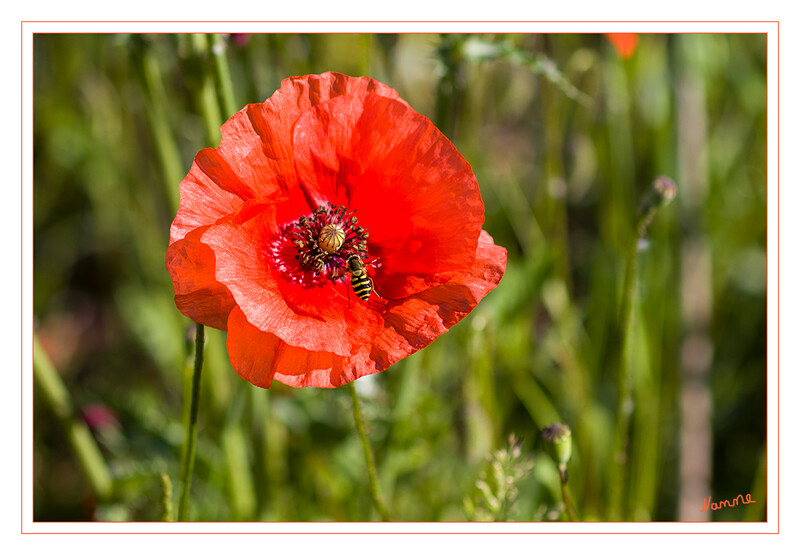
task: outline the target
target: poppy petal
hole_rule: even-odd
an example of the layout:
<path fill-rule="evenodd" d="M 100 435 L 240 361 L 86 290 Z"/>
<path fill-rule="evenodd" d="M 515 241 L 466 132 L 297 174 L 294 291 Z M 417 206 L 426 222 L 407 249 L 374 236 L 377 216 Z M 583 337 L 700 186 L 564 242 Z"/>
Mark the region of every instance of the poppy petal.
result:
<path fill-rule="evenodd" d="M 337 73 L 329 72 L 321 75 L 310 75 L 286 79 L 279 90 L 264 103 L 248 105 L 230 118 L 221 128 L 220 146 L 216 149 L 205 149 L 198 154 L 189 173 L 180 184 L 181 204 L 171 229 L 171 241 L 177 240 L 196 227 L 212 224 L 219 218 L 233 212 L 247 199 L 257 199 L 263 202 L 276 202 L 297 184 L 291 145 L 292 127 L 301 114 L 315 105 L 340 95 L 369 93 L 395 98 L 399 95 L 394 89 L 370 78 L 353 78 Z"/>
<path fill-rule="evenodd" d="M 294 147 L 298 176 L 312 206 L 328 201 L 358 210 L 359 223 L 369 229 L 369 254 L 381 261 L 375 272 L 375 281 L 389 298 L 401 298 L 446 280 L 454 273 L 469 265 L 475 256 L 475 248 L 484 218 L 484 209 L 477 182 L 469 165 L 452 144 L 429 120 L 403 103 L 383 97 L 368 94 L 363 96 L 342 96 L 314 107 L 299 119 L 294 130 Z"/>
<path fill-rule="evenodd" d="M 167 267 L 173 280 L 176 305 L 183 314 L 195 321 L 225 331 L 229 313 L 236 304 L 227 288 L 214 278 L 215 264 L 215 255 L 209 247 L 199 241 L 208 226 L 204 226 L 189 232 L 184 238 L 172 243 L 167 250 Z"/>
<path fill-rule="evenodd" d="M 207 226 L 236 211 L 247 199 L 241 195 L 242 188 L 237 177 L 213 149 L 207 148 L 197 154 L 190 171 L 180 184 L 181 203 L 170 230 L 170 242 L 181 239 L 192 230 L 202 226 Z"/>
<path fill-rule="evenodd" d="M 373 341 L 372 358 L 385 367 L 426 346 L 468 314 L 500 282 L 506 267 L 507 253 L 505 249 L 495 245 L 490 235 L 482 230 L 475 262 L 469 270 L 457 275 L 448 283 L 415 294 L 392 306 L 383 314 L 386 324 L 384 332 Z"/>
<path fill-rule="evenodd" d="M 304 112 L 317 105 L 328 101 L 336 97 L 345 95 L 358 97 L 368 93 L 395 99 L 405 104 L 395 89 L 376 80 L 366 77 L 354 78 L 337 72 L 327 72 L 319 75 L 308 75 L 284 79 L 279 90 L 270 98 L 275 104 L 285 111 L 294 110 L 298 113 Z M 296 122 L 297 116 L 289 114 L 292 118 L 292 123 Z"/>
<path fill-rule="evenodd" d="M 326 388 L 337 387 L 359 376 L 350 376 L 348 380 L 344 371 L 346 359 L 329 352 L 309 350 L 288 345 L 272 334 L 261 331 L 250 323 L 239 308 L 235 308 L 229 317 L 227 346 L 232 366 L 242 378 L 260 387 L 269 388 L 274 379 L 292 387 L 321 387 Z"/>
<path fill-rule="evenodd" d="M 616 50 L 618 55 L 623 59 L 628 59 L 632 57 L 638 45 L 638 33 L 606 33 L 606 36 Z"/>

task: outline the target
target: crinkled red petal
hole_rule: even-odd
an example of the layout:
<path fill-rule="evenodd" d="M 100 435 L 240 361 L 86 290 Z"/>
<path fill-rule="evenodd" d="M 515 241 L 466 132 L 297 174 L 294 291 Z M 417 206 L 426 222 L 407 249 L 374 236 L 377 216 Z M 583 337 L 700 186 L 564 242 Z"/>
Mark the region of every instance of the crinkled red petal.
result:
<path fill-rule="evenodd" d="M 383 321 L 376 312 L 359 303 L 348 309 L 346 299 L 338 289 L 343 288 L 330 283 L 315 287 L 309 287 L 289 281 L 285 272 L 276 267 L 269 247 L 281 233 L 276 222 L 276 207 L 271 205 L 251 205 L 238 216 L 230 218 L 208 228 L 202 236 L 202 242 L 215 253 L 216 279 L 227 287 L 248 321 L 261 331 L 273 334 L 287 344 L 312 350 L 325 350 L 341 356 L 349 356 L 358 346 L 370 341 L 379 331 Z"/>
<path fill-rule="evenodd" d="M 167 268 L 173 280 L 176 305 L 182 313 L 196 322 L 222 330 L 226 329 L 228 316 L 235 304 L 233 298 L 227 288 L 215 279 L 215 254 L 208 246 L 201 243 L 200 239 L 208 226 L 204 226 L 188 233 L 185 237 L 174 242 L 167 249 Z"/>
<path fill-rule="evenodd" d="M 292 129 L 300 115 L 315 105 L 340 95 L 350 93 L 363 94 L 367 92 L 395 98 L 397 93 L 394 89 L 366 77 L 354 78 L 336 73 L 329 72 L 321 75 L 308 75 L 284 80 L 280 89 L 264 103 L 248 105 L 229 119 L 221 128 L 221 141 L 218 149 L 205 149 L 198 154 L 189 173 L 180 184 L 181 204 L 171 228 L 170 242 L 180 239 L 193 229 L 216 222 L 219 218 L 232 213 L 247 200 L 256 199 L 262 202 L 276 201 L 286 196 L 287 191 L 297 186 L 292 149 Z"/>
<path fill-rule="evenodd" d="M 228 324 L 228 334 L 227 345 L 230 359 L 234 368 L 241 377 L 257 386 L 268 388 L 274 379 L 296 387 L 308 386 L 329 388 L 338 386 L 357 377 L 347 373 L 345 369 L 347 359 L 329 352 L 308 350 L 298 347 L 290 346 L 272 334 L 261 331 L 249 322 L 240 309 L 236 308 L 231 312 Z"/>
<path fill-rule="evenodd" d="M 389 98 L 394 98 L 401 102 L 406 104 L 399 96 L 396 90 L 376 80 L 366 77 L 354 78 L 337 72 L 328 72 L 318 75 L 307 75 L 287 78 L 282 81 L 280 88 L 269 100 L 287 110 L 291 110 L 301 113 L 315 106 L 342 95 L 362 96 L 367 93 L 375 94 Z"/>
<path fill-rule="evenodd" d="M 197 154 L 189 172 L 180 185 L 181 203 L 170 230 L 170 242 L 174 242 L 182 238 L 191 231 L 199 227 L 211 225 L 219 219 L 236 211 L 248 199 L 241 195 L 242 188 L 238 178 L 220 158 L 216 150 L 208 148 L 201 151 Z"/>
<path fill-rule="evenodd" d="M 506 268 L 506 250 L 495 245 L 487 233 L 481 232 L 475 262 L 469 270 L 456 276 L 451 282 L 416 294 L 399 302 L 386 302 L 384 314 L 384 327 L 372 341 L 362 344 L 351 356 L 339 356 L 326 350 L 312 350 L 289 345 L 273 334 L 264 332 L 249 322 L 240 308 L 234 308 L 228 321 L 228 349 L 232 365 L 243 378 L 262 387 L 269 387 L 273 379 L 294 387 L 337 387 L 363 376 L 383 371 L 392 364 L 426 346 L 469 313 L 484 296 L 498 284 Z"/>
<path fill-rule="evenodd" d="M 474 259 L 475 248 L 484 218 L 484 208 L 477 183 L 470 166 L 453 145 L 430 121 L 401 102 L 376 95 L 366 94 L 337 97 L 304 113 L 294 128 L 294 149 L 298 176 L 312 206 L 330 202 L 356 209 L 360 225 L 369 228 L 369 253 L 378 260 L 374 270 L 375 287 L 388 298 L 401 298 L 445 281 L 454 273 L 466 269 Z"/>
<path fill-rule="evenodd" d="M 412 295 L 398 303 L 390 303 L 382 314 L 385 321 L 384 332 L 375 339 L 370 347 L 369 358 L 384 368 L 428 345 L 435 339 L 466 316 L 499 282 L 505 271 L 507 259 L 507 250 L 495 245 L 490 235 L 482 230 L 479 240 L 474 263 L 467 271 L 458 274 L 449 282 Z"/>

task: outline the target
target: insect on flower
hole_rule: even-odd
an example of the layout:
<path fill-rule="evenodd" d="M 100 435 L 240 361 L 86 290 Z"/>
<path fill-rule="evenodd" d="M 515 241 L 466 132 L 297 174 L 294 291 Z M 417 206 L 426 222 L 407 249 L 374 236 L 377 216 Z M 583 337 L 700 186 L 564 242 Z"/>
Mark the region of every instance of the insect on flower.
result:
<path fill-rule="evenodd" d="M 373 292 L 379 297 L 381 296 L 374 289 L 374 282 L 367 274 L 365 267 L 361 258 L 358 254 L 351 254 L 346 261 L 347 266 L 347 270 L 351 278 L 350 283 L 353 291 L 362 301 L 367 302 Z"/>
<path fill-rule="evenodd" d="M 269 388 L 274 379 L 291 386 L 337 387 L 366 375 L 377 373 L 430 344 L 469 313 L 498 284 L 506 269 L 506 252 L 483 230 L 484 208 L 476 178 L 466 160 L 428 118 L 414 111 L 392 88 L 376 80 L 329 73 L 288 78 L 266 102 L 246 106 L 222 125 L 220 147 L 201 149 L 180 185 L 181 203 L 170 231 L 167 265 L 174 284 L 176 306 L 196 322 L 227 331 L 227 349 L 233 367 L 246 381 Z M 363 302 L 350 303 L 350 288 Z"/>

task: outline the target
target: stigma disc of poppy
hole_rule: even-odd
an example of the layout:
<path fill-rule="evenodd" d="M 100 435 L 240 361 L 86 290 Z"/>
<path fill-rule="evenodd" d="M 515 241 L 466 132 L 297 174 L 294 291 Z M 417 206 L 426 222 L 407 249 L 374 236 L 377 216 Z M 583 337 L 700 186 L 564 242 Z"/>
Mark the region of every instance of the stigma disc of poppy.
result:
<path fill-rule="evenodd" d="M 322 250 L 330 254 L 334 253 L 341 249 L 345 241 L 346 236 L 343 228 L 338 223 L 330 223 L 323 227 L 318 237 L 318 244 Z"/>
<path fill-rule="evenodd" d="M 347 260 L 351 257 L 367 257 L 367 240 L 370 234 L 360 225 L 354 211 L 349 211 L 343 206 L 333 206 L 327 204 L 320 207 L 308 216 L 302 216 L 288 226 L 284 234 L 290 236 L 297 251 L 295 258 L 299 261 L 299 273 L 312 272 L 316 276 L 336 282 L 341 280 L 347 272 Z"/>

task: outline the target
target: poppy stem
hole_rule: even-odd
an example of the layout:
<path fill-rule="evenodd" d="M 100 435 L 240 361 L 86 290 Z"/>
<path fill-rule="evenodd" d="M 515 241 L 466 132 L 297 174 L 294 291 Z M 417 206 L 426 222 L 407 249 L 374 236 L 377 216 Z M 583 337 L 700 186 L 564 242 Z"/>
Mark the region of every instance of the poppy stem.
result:
<path fill-rule="evenodd" d="M 47 354 L 40 344 L 35 334 L 33 339 L 34 355 L 34 381 L 46 403 L 58 419 L 65 431 L 69 444 L 78 460 L 81 469 L 86 477 L 95 496 L 101 500 L 109 498 L 113 490 L 113 482 L 110 470 L 92 434 L 83 420 L 75 413 L 69 393 Z"/>
<path fill-rule="evenodd" d="M 438 85 L 435 112 L 436 126 L 453 141 L 455 139 L 458 116 L 463 99 L 463 88 L 461 76 L 463 69 L 463 46 L 465 39 L 459 35 L 442 34 L 437 52 L 438 57 L 444 69 Z"/>
<path fill-rule="evenodd" d="M 177 185 L 185 174 L 182 168 L 183 164 L 176 141 L 169 124 L 170 108 L 167 95 L 162 78 L 162 72 L 158 56 L 154 53 L 152 45 L 140 36 L 134 36 L 136 48 L 137 74 L 146 100 L 143 105 L 147 119 L 149 123 L 159 159 L 162 173 L 163 185 L 167 193 L 171 208 L 173 212 L 177 211 L 180 199 Z"/>
<path fill-rule="evenodd" d="M 230 72 L 226 55 L 227 43 L 220 34 L 210 34 L 207 36 L 209 49 L 214 62 L 214 71 L 219 89 L 219 94 L 221 107 L 223 114 L 223 118 L 227 119 L 236 113 L 238 104 L 235 98 L 233 83 Z"/>
<path fill-rule="evenodd" d="M 608 519 L 613 521 L 625 519 L 624 496 L 627 477 L 630 444 L 630 424 L 634 409 L 634 379 L 629 364 L 628 349 L 631 333 L 636 284 L 638 255 L 642 248 L 642 242 L 646 237 L 649 226 L 658 210 L 672 201 L 676 194 L 676 187 L 670 179 L 665 177 L 658 177 L 644 198 L 628 253 L 622 292 L 622 301 L 620 311 L 620 337 L 618 359 L 619 370 L 617 378 L 618 395 L 617 416 L 612 447 L 611 484 L 609 496 Z"/>
<path fill-rule="evenodd" d="M 357 391 L 354 382 L 349 382 L 348 386 L 352 400 L 353 410 L 357 430 L 363 447 L 369 480 L 370 493 L 375 507 L 383 521 L 389 521 L 390 519 L 386 508 L 381 498 L 379 490 L 376 468 L 371 447 L 369 443 L 365 428 L 364 420 Z"/>
<path fill-rule="evenodd" d="M 207 39 L 201 34 L 192 34 L 191 41 L 194 53 L 200 65 L 199 82 L 197 93 L 197 99 L 206 129 L 207 140 L 212 144 L 219 143 L 220 139 L 220 128 L 223 122 L 215 90 L 214 75 L 214 70 L 211 66 L 210 54 L 207 49 Z"/>
<path fill-rule="evenodd" d="M 194 464 L 197 434 L 197 422 L 201 376 L 203 361 L 204 331 L 204 326 L 198 323 L 196 326 L 194 370 L 193 375 L 189 423 L 187 427 L 186 434 L 184 455 L 181 467 L 181 473 L 182 491 L 178 511 L 178 521 L 186 521 L 189 492 Z"/>
<path fill-rule="evenodd" d="M 561 490 L 563 500 L 569 521 L 574 522 L 579 522 L 570 494 L 568 484 L 568 477 L 566 468 L 566 464 L 559 466 L 559 471 Z"/>

